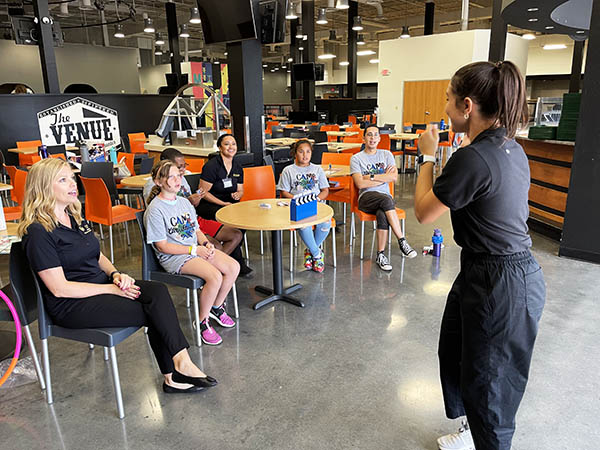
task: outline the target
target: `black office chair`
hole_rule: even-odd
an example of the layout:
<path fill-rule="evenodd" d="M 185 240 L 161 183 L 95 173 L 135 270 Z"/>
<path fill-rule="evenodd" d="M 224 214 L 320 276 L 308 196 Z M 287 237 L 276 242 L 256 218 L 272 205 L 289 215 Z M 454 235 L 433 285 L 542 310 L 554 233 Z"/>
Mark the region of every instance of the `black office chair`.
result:
<path fill-rule="evenodd" d="M 316 132 L 320 131 L 320 125 L 310 125 L 307 127 L 309 132 Z"/>
<path fill-rule="evenodd" d="M 155 158 L 152 158 L 149 157 L 141 159 L 140 164 L 139 174 L 150 174 L 154 165 Z"/>
<path fill-rule="evenodd" d="M 35 287 L 33 283 L 28 282 L 28 278 L 22 275 L 24 268 L 20 265 L 22 262 L 16 252 L 22 253 L 21 247 L 21 243 L 16 243 L 11 246 L 11 250 L 9 264 L 9 273 L 10 285 L 5 286 L 3 290 L 9 297 L 12 301 L 18 314 L 32 358 L 37 376 L 42 390 L 46 389 L 43 372 L 42 372 L 36 348 L 31 333 L 29 325 L 38 319 L 38 310 Z M 0 309 L 0 320 L 5 321 L 13 321 L 12 315 L 4 303 Z M 25 268 L 30 274 L 30 269 L 27 263 Z"/>
<path fill-rule="evenodd" d="M 193 193 L 197 191 L 199 185 L 201 174 L 188 174 L 190 175 L 185 175 L 185 178 L 189 185 L 192 192 Z"/>
<path fill-rule="evenodd" d="M 298 139 L 305 138 L 307 137 L 307 134 L 303 132 L 296 131 L 293 131 L 290 133 L 290 137 Z"/>
<path fill-rule="evenodd" d="M 313 149 L 311 157 L 311 162 L 314 164 L 322 164 L 322 159 L 323 153 L 327 153 L 328 149 L 327 143 L 319 143 L 313 145 Z"/>
<path fill-rule="evenodd" d="M 147 241 L 143 216 L 145 212 L 137 212 L 136 217 L 143 243 L 142 248 L 142 278 L 143 280 L 160 282 L 184 288 L 187 290 L 186 301 L 186 307 L 190 308 L 190 289 L 192 292 L 193 298 L 195 329 L 195 334 L 197 346 L 201 346 L 199 311 L 198 289 L 201 289 L 205 283 L 203 279 L 192 275 L 176 274 L 171 274 L 165 271 L 160 264 L 152 247 Z M 235 284 L 232 288 L 232 294 L 234 302 L 235 318 L 239 318 L 239 314 L 236 289 Z"/>
<path fill-rule="evenodd" d="M 283 138 L 284 136 L 284 131 L 282 130 L 277 130 L 272 129 L 271 137 L 274 138 Z"/>
<path fill-rule="evenodd" d="M 314 139 L 315 143 L 319 143 L 328 142 L 328 138 L 327 133 L 326 131 L 313 131 L 315 132 L 310 132 L 308 135 L 309 139 Z"/>
<path fill-rule="evenodd" d="M 59 154 L 63 154 L 66 160 L 66 146 L 64 145 L 49 145 L 51 146 L 47 146 L 47 151 L 49 155 Z"/>
<path fill-rule="evenodd" d="M 81 169 L 81 176 L 85 178 L 102 178 L 107 188 L 114 204 L 117 199 L 117 190 L 114 178 L 113 163 L 111 162 L 83 162 Z"/>
<path fill-rule="evenodd" d="M 120 420 L 125 416 L 124 412 L 115 346 L 136 332 L 141 327 L 117 327 L 74 329 L 66 328 L 53 324 L 46 311 L 38 280 L 31 270 L 29 263 L 20 243 L 16 243 L 11 246 L 10 261 L 10 272 L 11 282 L 28 288 L 29 302 L 32 298 L 37 300 L 38 321 L 40 338 L 42 343 L 42 355 L 44 370 L 47 404 L 53 404 L 49 359 L 48 338 L 53 336 L 85 343 L 103 346 L 109 350 L 118 414 Z M 21 304 L 20 308 L 25 309 L 25 305 L 19 301 L 19 297 L 15 296 L 15 301 Z"/>
<path fill-rule="evenodd" d="M 293 130 L 292 128 L 284 128 L 283 131 L 284 137 L 291 137 Z"/>

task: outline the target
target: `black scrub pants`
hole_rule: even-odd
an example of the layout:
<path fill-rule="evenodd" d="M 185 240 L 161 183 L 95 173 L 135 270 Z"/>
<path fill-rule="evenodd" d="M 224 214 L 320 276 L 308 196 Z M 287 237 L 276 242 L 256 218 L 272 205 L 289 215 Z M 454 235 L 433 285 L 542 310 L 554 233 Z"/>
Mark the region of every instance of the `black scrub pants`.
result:
<path fill-rule="evenodd" d="M 136 300 L 132 300 L 112 294 L 103 294 L 84 298 L 70 299 L 60 299 L 62 312 L 52 319 L 56 324 L 68 328 L 124 327 L 131 326 L 147 326 L 149 340 L 162 374 L 172 373 L 174 368 L 172 357 L 182 350 L 190 347 L 180 327 L 173 302 L 166 286 L 161 283 L 140 280 L 136 280 L 136 284 L 140 287 L 141 294 Z"/>
<path fill-rule="evenodd" d="M 461 255 L 461 270 L 449 293 L 442 321 L 439 346 L 440 373 L 447 418 L 455 418 L 466 415 L 477 450 L 509 450 L 515 428 L 515 416 L 526 387 L 532 353 L 545 300 L 545 285 L 542 270 L 529 251 L 507 256 L 475 255 L 463 251 Z"/>

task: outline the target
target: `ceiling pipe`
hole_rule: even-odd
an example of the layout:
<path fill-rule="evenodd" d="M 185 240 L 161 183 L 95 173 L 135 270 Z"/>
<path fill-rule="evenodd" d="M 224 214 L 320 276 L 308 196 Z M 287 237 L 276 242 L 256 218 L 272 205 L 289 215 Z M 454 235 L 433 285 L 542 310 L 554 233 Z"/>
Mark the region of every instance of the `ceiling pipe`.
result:
<path fill-rule="evenodd" d="M 462 0 L 461 22 L 461 31 L 466 31 L 468 30 L 469 10 L 469 0 Z"/>
<path fill-rule="evenodd" d="M 359 4 L 360 3 L 371 6 L 375 7 L 377 11 L 377 15 L 380 17 L 384 15 L 383 14 L 382 0 L 357 0 Z"/>

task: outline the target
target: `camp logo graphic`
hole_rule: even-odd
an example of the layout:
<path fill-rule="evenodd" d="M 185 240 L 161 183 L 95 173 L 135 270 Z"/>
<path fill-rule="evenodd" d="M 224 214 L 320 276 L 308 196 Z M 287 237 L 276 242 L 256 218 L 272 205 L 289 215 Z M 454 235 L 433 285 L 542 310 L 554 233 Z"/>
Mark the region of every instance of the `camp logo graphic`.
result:
<path fill-rule="evenodd" d="M 385 163 L 381 162 L 376 162 L 378 163 L 371 164 L 367 164 L 366 169 L 366 171 L 363 171 L 363 175 L 374 175 L 381 174 L 385 173 Z"/>
<path fill-rule="evenodd" d="M 190 214 L 189 213 L 185 213 L 178 217 L 171 217 L 169 220 L 171 227 L 167 227 L 167 233 L 170 235 L 176 235 L 176 239 L 178 235 L 178 237 L 183 240 L 193 237 L 195 234 L 195 225 Z"/>
<path fill-rule="evenodd" d="M 312 173 L 308 173 L 304 174 L 298 174 L 296 177 L 295 186 L 296 188 L 301 187 L 301 190 L 306 190 L 310 191 L 315 189 L 317 182 L 317 178 L 316 174 Z"/>
<path fill-rule="evenodd" d="M 120 134 L 118 118 L 118 113 L 112 109 L 80 97 L 77 97 L 42 111 L 37 114 L 41 140 L 44 145 L 65 145 L 74 144 L 78 141 L 85 140 L 102 141 L 107 146 L 119 145 L 120 141 Z"/>

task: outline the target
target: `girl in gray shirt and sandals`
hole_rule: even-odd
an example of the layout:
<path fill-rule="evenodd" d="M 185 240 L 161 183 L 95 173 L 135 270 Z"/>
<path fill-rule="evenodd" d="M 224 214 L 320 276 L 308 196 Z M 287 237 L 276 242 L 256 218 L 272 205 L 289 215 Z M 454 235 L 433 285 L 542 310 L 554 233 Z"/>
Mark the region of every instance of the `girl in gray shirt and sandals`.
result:
<path fill-rule="evenodd" d="M 199 228 L 195 209 L 187 199 L 177 196 L 182 184 L 180 170 L 171 160 L 164 160 L 154 167 L 152 175 L 155 185 L 148 199 L 148 207 L 144 216 L 148 243 L 152 244 L 161 265 L 169 273 L 194 275 L 203 279 L 205 283 L 200 295 L 200 324 L 202 341 L 209 345 L 219 345 L 222 341 L 220 335 L 210 326 L 209 317 L 223 327 L 230 328 L 237 324 L 227 315 L 224 305 L 225 300 L 239 273 L 240 267 L 238 262 L 213 246 Z"/>

